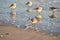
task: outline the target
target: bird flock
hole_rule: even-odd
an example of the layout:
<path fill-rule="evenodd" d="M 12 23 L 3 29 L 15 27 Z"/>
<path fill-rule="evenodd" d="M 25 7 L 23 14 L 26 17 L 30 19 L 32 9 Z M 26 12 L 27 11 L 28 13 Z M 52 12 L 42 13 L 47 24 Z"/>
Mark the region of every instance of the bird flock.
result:
<path fill-rule="evenodd" d="M 41 12 L 42 12 L 43 8 L 39 6 L 39 7 L 34 8 L 32 9 L 36 11 L 38 15 L 34 16 L 36 17 L 31 18 L 31 17 L 26 20 L 32 23 L 30 24 L 34 24 L 37 23 L 41 21 L 42 15 L 38 14 Z M 14 19 L 15 19 L 16 15 L 16 14 L 17 13 L 12 10 L 16 8 L 16 3 L 14 3 L 10 5 L 9 8 L 11 8 L 11 12 L 10 15 L 11 13 L 11 18 Z M 56 18 L 58 17 L 55 15 L 55 11 L 59 8 L 57 7 L 53 6 L 55 7 L 51 6 L 53 7 L 49 7 L 49 10 L 51 10 L 52 14 L 48 17 L 53 19 Z M 26 5 L 29 7 L 31 7 L 33 5 L 32 1 L 28 1 L 27 3 L 26 1 Z M 33 11 L 29 8 L 25 11 L 30 12 L 31 12 Z"/>
<path fill-rule="evenodd" d="M 43 8 L 39 6 L 32 9 L 35 10 L 37 13 L 38 14 L 34 17 L 29 17 L 26 21 L 30 22 L 31 24 L 30 26 L 30 24 L 26 26 L 27 27 L 23 30 L 26 30 L 30 28 L 36 31 L 37 32 L 41 31 L 36 27 L 35 26 L 34 24 L 39 23 L 42 21 L 40 20 L 44 17 L 40 14 L 43 10 Z M 14 4 L 10 4 L 9 8 L 11 8 L 10 16 L 12 20 L 13 19 L 12 25 L 13 24 L 14 24 L 16 19 L 14 18 L 16 18 L 16 14 L 18 14 L 13 10 L 16 9 L 17 5 L 16 3 L 12 3 Z M 56 19 L 58 17 L 55 15 L 55 11 L 56 11 L 60 8 L 53 6 L 51 7 L 49 7 L 49 9 L 52 13 L 52 14 L 48 16 L 48 17 L 52 19 Z M 27 7 L 28 7 L 26 11 L 26 12 L 31 13 L 32 11 L 33 10 L 29 8 L 33 5 L 32 1 L 27 1 L 29 2 L 26 2 Z M 4 35 L 0 35 L 1 39 Z M 20 25 L 17 25 L 17 27 L 20 27 Z M 55 34 L 51 34 L 49 35 L 53 35 Z M 9 33 L 5 34 L 8 35 L 8 34 Z M 58 35 L 59 36 L 60 38 L 60 35 Z M 55 36 L 54 38 L 56 38 Z"/>

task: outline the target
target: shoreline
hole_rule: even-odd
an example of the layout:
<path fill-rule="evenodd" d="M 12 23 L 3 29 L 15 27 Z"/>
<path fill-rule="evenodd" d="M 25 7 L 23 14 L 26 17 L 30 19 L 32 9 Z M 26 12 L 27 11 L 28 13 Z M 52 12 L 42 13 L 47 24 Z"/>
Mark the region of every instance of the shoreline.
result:
<path fill-rule="evenodd" d="M 0 37 L 1 35 L 3 35 L 2 39 L 1 36 L 0 39 L 1 40 L 60 40 L 60 36 L 54 35 L 50 33 L 44 32 L 43 31 L 37 32 L 33 30 L 27 29 L 29 30 L 23 30 L 25 29 L 15 27 L 15 26 L 8 23 L 8 24 L 5 23 L 1 21 L 0 24 Z M 5 33 L 9 33 L 9 35 L 5 35 Z M 2 25 L 2 26 L 1 27 L 1 25 Z"/>
<path fill-rule="evenodd" d="M 18 28 L 20 28 L 24 29 L 21 25 L 21 28 L 20 26 L 18 27 L 17 25 L 6 22 L 5 22 L 1 20 L 0 21 L 0 27 L 3 26 L 8 26 L 9 27 L 10 26 Z M 60 34 L 59 32 L 54 32 L 46 31 L 40 30 L 40 32 L 43 31 L 43 32 L 52 33 Z"/>

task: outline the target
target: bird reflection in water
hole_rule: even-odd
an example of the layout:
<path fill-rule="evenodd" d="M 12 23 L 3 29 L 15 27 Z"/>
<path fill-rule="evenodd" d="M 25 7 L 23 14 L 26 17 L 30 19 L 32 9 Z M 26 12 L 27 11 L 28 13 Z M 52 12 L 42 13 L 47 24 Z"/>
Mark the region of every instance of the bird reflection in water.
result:
<path fill-rule="evenodd" d="M 40 15 L 38 15 L 34 17 L 39 21 L 37 22 L 41 22 L 41 20 L 42 16 Z"/>
<path fill-rule="evenodd" d="M 14 24 L 16 19 L 16 12 L 14 11 L 13 10 L 10 14 L 10 16 L 12 20 L 12 24 Z"/>

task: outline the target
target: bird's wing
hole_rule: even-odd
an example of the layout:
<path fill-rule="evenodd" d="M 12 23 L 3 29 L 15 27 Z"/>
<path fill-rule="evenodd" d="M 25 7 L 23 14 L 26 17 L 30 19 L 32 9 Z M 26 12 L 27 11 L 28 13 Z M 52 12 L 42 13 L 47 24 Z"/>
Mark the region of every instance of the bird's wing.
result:
<path fill-rule="evenodd" d="M 11 4 L 10 7 L 14 6 L 14 4 Z"/>

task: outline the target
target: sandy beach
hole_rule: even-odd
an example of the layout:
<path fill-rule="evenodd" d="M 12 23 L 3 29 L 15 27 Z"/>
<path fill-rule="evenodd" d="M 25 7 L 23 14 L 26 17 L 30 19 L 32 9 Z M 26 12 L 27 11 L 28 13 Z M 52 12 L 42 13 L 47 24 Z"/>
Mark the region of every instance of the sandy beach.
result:
<path fill-rule="evenodd" d="M 37 32 L 33 30 L 27 29 L 29 30 L 25 30 L 21 28 L 18 28 L 11 24 L 2 22 L 1 20 L 0 22 L 0 40 L 60 40 L 60 37 L 58 36 L 54 36 L 49 34 L 45 32 Z"/>

